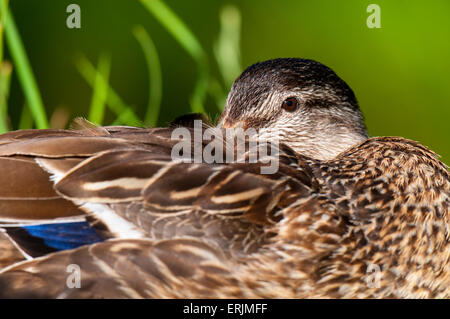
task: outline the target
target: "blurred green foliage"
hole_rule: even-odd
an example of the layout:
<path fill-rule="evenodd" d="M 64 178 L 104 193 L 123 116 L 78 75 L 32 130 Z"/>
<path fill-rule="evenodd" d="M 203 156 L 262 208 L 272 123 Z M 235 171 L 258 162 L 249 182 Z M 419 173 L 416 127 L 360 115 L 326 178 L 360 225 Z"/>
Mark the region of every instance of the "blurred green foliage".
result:
<path fill-rule="evenodd" d="M 33 90 L 33 85 L 16 64 L 11 48 L 4 40 L 3 55 L 4 62 L 0 71 L 0 123 L 15 129 L 33 125 L 40 127 L 45 124 L 29 120 L 37 116 L 29 102 L 42 100 L 51 125 L 58 126 L 77 116 L 88 116 L 105 124 L 115 123 L 165 125 L 177 115 L 203 109 L 214 118 L 219 115 L 233 78 L 245 67 L 255 62 L 277 57 L 303 57 L 318 60 L 336 71 L 355 91 L 371 135 L 395 135 L 417 140 L 442 155 L 445 162 L 450 163 L 450 19 L 450 2 L 442 0 L 426 1 L 420 0 L 376 0 L 381 9 L 381 29 L 368 29 L 366 7 L 374 1 L 350 0 L 346 1 L 324 0 L 313 1 L 229 0 L 206 1 L 202 0 L 95 0 L 10 0 L 9 4 L 40 95 L 30 97 L 22 85 L 25 80 Z M 66 8 L 72 2 L 81 7 L 81 29 L 66 28 Z M 8 74 L 8 61 L 12 61 L 12 73 Z M 7 99 L 7 107 L 1 102 Z"/>

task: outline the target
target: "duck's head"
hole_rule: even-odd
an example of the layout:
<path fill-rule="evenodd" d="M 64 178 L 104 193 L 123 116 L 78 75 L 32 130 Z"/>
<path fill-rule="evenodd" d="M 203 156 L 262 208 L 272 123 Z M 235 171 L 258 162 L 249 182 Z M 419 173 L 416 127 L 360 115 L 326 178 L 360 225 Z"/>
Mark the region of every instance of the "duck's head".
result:
<path fill-rule="evenodd" d="M 230 91 L 224 111 L 220 119 L 219 126 L 226 128 L 239 127 L 257 129 L 261 138 L 270 139 L 278 137 L 280 142 L 287 144 L 297 152 L 318 159 L 325 160 L 333 158 L 346 149 L 365 140 L 368 136 L 361 112 L 352 89 L 329 68 L 318 62 L 311 60 L 295 58 L 282 58 L 254 64 L 246 69 L 235 81 Z"/>

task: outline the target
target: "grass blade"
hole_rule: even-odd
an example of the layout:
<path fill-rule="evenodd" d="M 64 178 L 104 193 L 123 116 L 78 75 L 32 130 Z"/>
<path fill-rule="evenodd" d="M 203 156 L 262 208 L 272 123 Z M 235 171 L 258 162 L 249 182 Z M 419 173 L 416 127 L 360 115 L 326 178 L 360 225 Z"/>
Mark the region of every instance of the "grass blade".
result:
<path fill-rule="evenodd" d="M 150 36 L 142 26 L 136 26 L 133 30 L 134 35 L 140 44 L 145 56 L 147 64 L 149 76 L 149 97 L 147 109 L 145 117 L 145 124 L 155 127 L 157 125 L 160 109 L 162 93 L 162 79 L 160 63 L 156 48 Z"/>
<path fill-rule="evenodd" d="M 11 54 L 18 77 L 20 83 L 31 112 L 37 127 L 40 129 L 48 127 L 48 122 L 45 111 L 36 81 L 26 54 L 25 50 L 18 32 L 11 12 L 9 10 L 6 14 L 5 32 L 8 48 Z"/>
<path fill-rule="evenodd" d="M 12 65 L 6 61 L 3 61 L 0 66 L 0 134 L 9 131 L 8 122 L 8 113 L 7 106 L 8 108 L 7 102 L 10 90 L 10 81 L 12 70 Z"/>
<path fill-rule="evenodd" d="M 161 0 L 140 0 L 141 2 L 147 9 L 166 29 L 195 61 L 197 65 L 197 70 L 198 74 L 197 79 L 191 99 L 190 103 L 192 112 L 204 112 L 204 103 L 208 87 L 209 75 L 209 70 L 207 57 L 204 50 L 195 36 L 179 17 Z"/>
<path fill-rule="evenodd" d="M 111 124 L 112 125 L 122 125 L 139 126 L 143 126 L 143 123 L 139 120 L 130 122 L 129 120 L 125 121 L 123 120 L 125 119 L 129 119 L 134 117 L 135 116 L 133 111 L 131 109 L 127 109 L 127 110 L 115 119 Z"/>
<path fill-rule="evenodd" d="M 100 74 L 100 78 L 105 84 L 108 88 L 108 92 L 106 102 L 109 107 L 118 117 L 118 123 L 128 125 L 134 125 L 138 126 L 142 125 L 142 123 L 133 111 L 131 107 L 127 106 L 119 96 L 107 83 Z M 82 76 L 91 87 L 94 87 L 98 72 L 88 59 L 82 55 L 76 61 L 76 65 L 78 70 Z"/>
<path fill-rule="evenodd" d="M 214 52 L 227 92 L 230 89 L 234 81 L 240 74 L 242 70 L 241 63 L 240 43 L 241 23 L 241 17 L 239 9 L 236 7 L 231 5 L 227 5 L 220 11 L 220 22 L 221 26 L 218 40 L 214 47 Z"/>
<path fill-rule="evenodd" d="M 8 0 L 0 0 L 0 62 L 3 61 L 3 34 L 6 17 L 6 15 L 8 11 Z"/>
<path fill-rule="evenodd" d="M 3 38 L 4 24 L 8 8 L 8 0 L 0 0 L 0 134 L 8 131 L 9 127 L 8 126 L 8 106 L 7 102 L 10 90 L 10 81 L 12 70 L 12 66 L 9 62 L 3 61 Z"/>
<path fill-rule="evenodd" d="M 99 59 L 98 66 L 98 71 L 94 83 L 93 93 L 88 120 L 99 125 L 102 125 L 105 109 L 105 103 L 108 93 L 108 82 L 111 64 L 111 59 L 109 55 L 101 55 Z"/>

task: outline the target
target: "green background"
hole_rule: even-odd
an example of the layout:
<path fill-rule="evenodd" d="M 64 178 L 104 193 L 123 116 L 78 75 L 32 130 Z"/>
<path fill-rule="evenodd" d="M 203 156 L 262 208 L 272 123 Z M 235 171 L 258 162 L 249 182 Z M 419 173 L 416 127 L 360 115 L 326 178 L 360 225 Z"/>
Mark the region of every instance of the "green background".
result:
<path fill-rule="evenodd" d="M 401 136 L 419 141 L 441 155 L 446 163 L 450 163 L 450 18 L 450 1 L 375 1 L 381 7 L 381 29 L 369 29 L 366 24 L 368 5 L 374 1 L 298 1 L 249 0 L 239 1 L 174 0 L 165 2 L 186 24 L 197 37 L 208 55 L 211 74 L 220 80 L 218 67 L 213 55 L 213 45 L 216 41 L 220 30 L 219 13 L 225 4 L 234 4 L 239 10 L 242 18 L 241 39 L 241 65 L 245 67 L 255 62 L 277 57 L 303 57 L 318 60 L 336 71 L 354 90 L 366 119 L 370 136 L 390 135 Z M 189 100 L 197 77 L 196 64 L 171 35 L 144 7 L 139 1 L 125 0 L 118 1 L 106 0 L 11 0 L 9 6 L 13 13 L 37 81 L 48 116 L 57 108 L 66 108 L 72 117 L 88 115 L 93 90 L 78 73 L 74 60 L 77 53 L 84 53 L 95 65 L 102 52 L 110 53 L 112 60 L 109 83 L 127 104 L 131 105 L 139 116 L 143 118 L 148 99 L 148 74 L 144 55 L 131 30 L 138 24 L 143 25 L 154 41 L 161 63 L 163 91 L 159 125 L 166 125 L 173 117 L 190 111 Z M 10 119 L 13 129 L 17 126 L 24 103 L 24 95 L 14 72 L 8 104 Z M 66 7 L 71 3 L 77 3 L 81 8 L 81 29 L 67 29 L 66 24 Z M 213 115 L 221 112 L 210 96 L 205 103 L 206 110 Z M 110 124 L 114 119 L 114 115 L 107 113 L 104 124 Z"/>

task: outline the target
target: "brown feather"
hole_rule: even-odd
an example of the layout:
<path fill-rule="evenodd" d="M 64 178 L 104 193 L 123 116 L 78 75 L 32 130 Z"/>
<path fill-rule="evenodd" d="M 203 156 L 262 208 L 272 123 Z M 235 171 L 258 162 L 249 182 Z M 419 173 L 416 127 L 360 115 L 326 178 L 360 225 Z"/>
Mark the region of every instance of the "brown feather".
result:
<path fill-rule="evenodd" d="M 0 232 L 0 269 L 4 268 L 5 267 L 16 263 L 25 259 L 24 257 L 10 241 L 6 236 L 4 233 Z"/>

